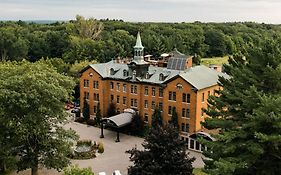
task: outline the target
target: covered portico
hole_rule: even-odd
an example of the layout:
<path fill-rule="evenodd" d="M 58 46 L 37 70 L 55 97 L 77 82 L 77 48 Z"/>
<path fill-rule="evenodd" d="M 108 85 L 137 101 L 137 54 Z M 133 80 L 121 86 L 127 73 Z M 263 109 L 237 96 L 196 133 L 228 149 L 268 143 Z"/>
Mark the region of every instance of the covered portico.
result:
<path fill-rule="evenodd" d="M 105 125 L 116 129 L 117 135 L 115 142 L 120 142 L 119 133 L 120 132 L 120 128 L 125 127 L 123 126 L 129 125 L 132 121 L 135 114 L 135 110 L 131 109 L 125 109 L 123 113 L 107 118 L 103 118 L 101 121 L 101 133 L 100 138 L 104 138 L 104 135 L 103 130 Z"/>

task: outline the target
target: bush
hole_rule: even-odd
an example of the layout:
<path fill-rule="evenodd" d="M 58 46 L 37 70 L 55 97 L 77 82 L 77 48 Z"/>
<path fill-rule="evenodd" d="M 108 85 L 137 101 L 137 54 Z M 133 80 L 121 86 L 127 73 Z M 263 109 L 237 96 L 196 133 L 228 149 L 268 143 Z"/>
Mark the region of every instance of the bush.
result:
<path fill-rule="evenodd" d="M 94 175 L 94 174 L 89 166 L 89 168 L 80 168 L 76 165 L 74 166 L 68 167 L 68 168 L 64 170 L 64 175 Z"/>
<path fill-rule="evenodd" d="M 82 117 L 80 117 L 76 119 L 73 121 L 80 123 L 84 123 L 85 121 L 86 120 Z"/>
<path fill-rule="evenodd" d="M 104 151 L 104 147 L 102 142 L 99 142 L 98 145 L 98 153 L 103 153 Z"/>
<path fill-rule="evenodd" d="M 81 140 L 77 141 L 77 144 L 75 145 L 79 146 L 83 145 L 92 146 L 92 141 L 90 140 Z"/>
<path fill-rule="evenodd" d="M 88 124 L 86 125 L 95 126 L 97 125 L 97 121 L 93 119 L 88 119 L 86 123 Z"/>

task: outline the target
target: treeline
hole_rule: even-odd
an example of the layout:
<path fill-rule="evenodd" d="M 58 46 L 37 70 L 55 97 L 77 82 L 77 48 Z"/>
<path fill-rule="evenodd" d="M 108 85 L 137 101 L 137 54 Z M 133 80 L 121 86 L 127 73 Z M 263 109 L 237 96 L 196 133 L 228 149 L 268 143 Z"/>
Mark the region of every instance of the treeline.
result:
<path fill-rule="evenodd" d="M 27 23 L 22 21 L 12 22 L 0 22 L 0 54 L 2 60 L 15 60 L 26 59 L 31 61 L 35 61 L 44 58 L 62 58 L 65 62 L 72 63 L 83 60 L 95 60 L 99 62 L 105 62 L 117 57 L 131 57 L 133 53 L 133 47 L 135 43 L 135 38 L 138 31 L 141 32 L 142 41 L 145 48 L 145 54 L 150 54 L 157 57 L 162 53 L 171 51 L 175 47 L 180 51 L 188 55 L 198 55 L 201 57 L 207 57 L 231 55 L 234 53 L 245 53 L 247 47 L 259 47 L 262 41 L 267 38 L 275 38 L 281 36 L 281 25 L 260 24 L 248 22 L 246 23 L 203 23 L 199 22 L 191 23 L 136 23 L 113 20 L 96 20 L 92 18 L 86 19 L 81 16 L 77 16 L 76 19 L 68 22 L 59 22 L 51 24 L 45 24 Z"/>

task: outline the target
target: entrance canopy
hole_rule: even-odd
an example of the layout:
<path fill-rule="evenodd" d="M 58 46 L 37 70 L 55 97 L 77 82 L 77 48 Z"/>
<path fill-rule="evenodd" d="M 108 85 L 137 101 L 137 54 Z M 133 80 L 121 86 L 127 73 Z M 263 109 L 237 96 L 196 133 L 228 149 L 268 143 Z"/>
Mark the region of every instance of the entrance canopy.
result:
<path fill-rule="evenodd" d="M 107 118 L 102 119 L 101 126 L 101 134 L 100 138 L 104 138 L 103 132 L 104 124 L 112 127 L 117 128 L 117 135 L 116 142 L 119 142 L 119 128 L 120 128 L 127 125 L 131 123 L 136 112 L 132 109 L 125 109 L 123 113 Z"/>
<path fill-rule="evenodd" d="M 108 120 L 106 121 L 115 125 L 115 127 L 118 127 L 119 128 L 124 126 L 130 124 L 133 118 L 133 114 L 129 113 L 123 113 L 116 115 L 112 117 L 105 119 Z"/>
<path fill-rule="evenodd" d="M 190 135 L 190 138 L 197 139 L 197 137 L 202 137 L 207 140 L 212 141 L 216 140 L 209 134 L 205 132 L 201 132 L 203 131 L 199 132 L 198 132 L 194 134 Z"/>
<path fill-rule="evenodd" d="M 103 121 L 110 125 L 114 127 L 120 128 L 127 125 L 131 123 L 133 119 L 133 114 L 134 116 L 135 112 L 133 109 L 126 109 L 125 108 L 124 113 L 119 114 L 108 118 L 103 119 Z"/>

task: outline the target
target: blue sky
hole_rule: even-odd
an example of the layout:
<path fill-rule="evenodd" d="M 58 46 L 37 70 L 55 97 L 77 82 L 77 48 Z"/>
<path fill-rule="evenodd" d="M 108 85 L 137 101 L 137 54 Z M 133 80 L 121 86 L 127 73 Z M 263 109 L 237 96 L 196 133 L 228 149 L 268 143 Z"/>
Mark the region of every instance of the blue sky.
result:
<path fill-rule="evenodd" d="M 107 18 L 114 19 L 122 19 L 126 21 L 141 22 L 145 21 L 156 22 L 191 22 L 195 21 L 210 22 L 223 22 L 246 21 L 251 21 L 269 23 L 277 23 L 281 24 L 281 0 L 0 0 L 0 20 L 36 20 L 40 19 L 49 20 L 65 20 L 74 19 L 77 14 L 87 17 L 93 17 L 99 19 L 103 19 Z"/>

